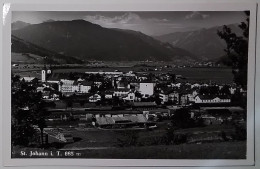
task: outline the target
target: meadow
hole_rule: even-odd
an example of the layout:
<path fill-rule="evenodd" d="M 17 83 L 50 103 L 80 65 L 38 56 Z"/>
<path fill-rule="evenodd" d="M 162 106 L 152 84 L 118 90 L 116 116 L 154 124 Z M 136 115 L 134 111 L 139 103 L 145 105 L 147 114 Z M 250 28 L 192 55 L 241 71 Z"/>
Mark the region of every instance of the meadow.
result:
<path fill-rule="evenodd" d="M 60 67 L 53 68 L 53 73 L 66 73 L 75 72 L 82 73 L 86 72 L 107 71 L 118 71 L 127 72 L 132 71 L 145 74 L 154 73 L 154 74 L 163 73 L 172 73 L 177 75 L 181 75 L 185 78 L 177 81 L 182 82 L 187 82 L 194 83 L 192 82 L 207 83 L 211 83 L 226 84 L 230 84 L 233 82 L 233 78 L 232 69 L 227 67 L 177 67 L 167 68 L 163 67 L 160 62 L 156 67 L 155 65 L 149 66 L 150 65 L 144 66 L 122 66 L 125 64 L 104 66 L 99 66 L 73 65 L 68 65 L 62 68 Z M 35 76 L 40 78 L 40 72 L 43 66 L 43 65 L 30 64 L 28 65 L 20 65 L 17 67 L 13 67 L 12 70 L 13 73 L 18 74 L 22 76 Z"/>

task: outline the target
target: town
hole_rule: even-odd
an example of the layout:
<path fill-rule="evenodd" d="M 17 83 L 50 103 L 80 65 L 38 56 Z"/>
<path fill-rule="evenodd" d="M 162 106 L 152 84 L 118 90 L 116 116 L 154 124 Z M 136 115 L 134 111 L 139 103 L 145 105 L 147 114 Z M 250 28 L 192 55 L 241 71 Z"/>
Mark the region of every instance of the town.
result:
<path fill-rule="evenodd" d="M 227 142 L 246 139 L 246 100 L 247 91 L 233 83 L 220 84 L 212 81 L 207 82 L 191 82 L 182 75 L 174 74 L 174 72 L 149 71 L 137 72 L 131 70 L 126 72 L 120 71 L 115 68 L 114 71 L 91 71 L 81 72 L 73 71 L 66 73 L 60 71 L 56 72 L 51 66 L 44 65 L 39 73 L 41 78 L 29 76 L 23 76 L 13 75 L 12 82 L 12 91 L 13 95 L 17 94 L 19 90 L 26 87 L 35 93 L 40 94 L 41 98 L 45 103 L 44 108 L 46 115 L 44 116 L 46 125 L 43 129 L 44 137 L 41 143 L 48 144 L 57 143 L 64 148 L 71 149 L 78 141 L 81 148 L 112 146 L 110 147 L 123 147 L 143 145 L 180 144 L 194 144 L 222 142 Z M 31 108 L 27 105 L 23 107 L 18 108 L 28 112 Z M 40 126 L 34 125 L 34 128 L 40 132 Z M 171 138 L 170 132 L 174 132 L 176 138 Z M 100 137 L 93 133 L 101 132 Z M 110 139 L 111 131 L 117 134 L 112 134 Z M 89 139 L 93 136 L 93 140 Z M 156 141 L 159 136 L 160 139 Z"/>

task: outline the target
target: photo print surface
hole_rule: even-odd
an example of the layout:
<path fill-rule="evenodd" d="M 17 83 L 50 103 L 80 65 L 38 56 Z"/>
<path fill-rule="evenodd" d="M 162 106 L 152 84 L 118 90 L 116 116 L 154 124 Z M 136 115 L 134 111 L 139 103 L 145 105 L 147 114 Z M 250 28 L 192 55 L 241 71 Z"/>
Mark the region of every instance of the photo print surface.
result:
<path fill-rule="evenodd" d="M 247 120 L 248 50 L 250 11 L 12 11 L 11 38 L 11 146 L 12 158 L 79 158 L 112 159 L 247 159 Z"/>

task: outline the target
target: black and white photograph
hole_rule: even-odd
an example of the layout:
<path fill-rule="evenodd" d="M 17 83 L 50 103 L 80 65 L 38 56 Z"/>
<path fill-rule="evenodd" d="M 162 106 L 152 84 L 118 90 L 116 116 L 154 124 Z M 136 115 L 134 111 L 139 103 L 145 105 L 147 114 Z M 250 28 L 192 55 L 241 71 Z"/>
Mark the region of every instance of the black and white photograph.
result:
<path fill-rule="evenodd" d="M 246 160 L 254 154 L 251 150 L 253 145 L 249 145 L 253 131 L 251 123 L 248 119 L 253 114 L 248 91 L 252 91 L 249 60 L 249 42 L 252 14 L 250 10 L 185 10 L 181 11 L 139 10 L 116 10 L 112 11 L 94 10 L 77 11 L 47 10 L 20 10 L 11 12 L 11 78 L 11 108 L 10 131 L 11 159 L 134 159 L 209 160 Z"/>

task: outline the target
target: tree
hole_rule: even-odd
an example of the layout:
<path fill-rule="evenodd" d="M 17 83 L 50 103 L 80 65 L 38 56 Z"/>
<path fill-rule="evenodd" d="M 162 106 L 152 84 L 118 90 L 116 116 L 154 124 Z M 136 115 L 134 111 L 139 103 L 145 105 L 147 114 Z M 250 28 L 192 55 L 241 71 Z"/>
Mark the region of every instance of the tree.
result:
<path fill-rule="evenodd" d="M 170 79 L 171 83 L 175 83 L 176 81 L 176 75 L 171 73 L 168 73 L 168 74 L 170 78 L 169 81 Z"/>
<path fill-rule="evenodd" d="M 113 101 L 113 106 L 119 106 L 121 103 L 120 98 L 116 96 L 115 97 L 114 95 L 113 99 L 112 103 Z"/>
<path fill-rule="evenodd" d="M 155 102 L 157 105 L 161 105 L 161 101 L 162 102 L 159 96 L 159 94 L 158 94 L 156 95 L 155 96 Z"/>
<path fill-rule="evenodd" d="M 56 92 L 57 91 L 59 90 L 59 85 L 57 83 L 53 83 L 55 84 L 52 84 L 52 86 Z"/>
<path fill-rule="evenodd" d="M 186 108 L 184 108 L 180 109 L 176 110 L 176 111 L 172 117 L 172 122 L 173 126 L 175 126 L 179 128 L 186 128 L 193 127 L 194 125 L 194 121 L 195 120 L 191 119 L 190 111 Z"/>
<path fill-rule="evenodd" d="M 41 131 L 41 139 L 43 142 L 43 130 L 45 126 L 45 117 L 48 115 L 44 109 L 46 103 L 42 100 L 42 96 L 40 92 L 36 92 L 36 88 L 32 86 L 30 86 L 25 82 L 20 81 L 20 85 L 15 85 L 20 87 L 14 92 L 12 92 L 12 102 L 11 106 L 12 119 L 11 124 L 12 134 L 12 144 L 15 145 L 19 145 L 28 146 L 34 139 L 37 133 L 34 127 L 32 126 L 34 125 L 38 126 Z M 17 82 L 15 77 L 12 77 L 12 82 Z"/>
<path fill-rule="evenodd" d="M 245 22 L 241 22 L 239 26 L 239 28 L 243 31 L 243 35 L 242 36 L 238 36 L 238 35 L 232 32 L 231 28 L 227 27 L 229 26 L 224 25 L 222 31 L 218 31 L 217 33 L 219 37 L 225 41 L 227 46 L 225 50 L 227 56 L 231 59 L 232 63 L 232 70 L 234 77 L 234 82 L 239 85 L 240 85 L 244 88 L 248 87 L 247 86 L 247 78 L 248 48 L 249 25 L 249 17 L 250 13 L 249 11 L 245 11 L 247 18 Z"/>
<path fill-rule="evenodd" d="M 45 106 L 46 108 L 46 103 L 44 101 L 40 101 L 39 104 L 35 105 L 35 108 L 33 110 L 34 121 L 33 123 L 38 126 L 39 130 L 40 129 L 41 138 L 41 142 L 42 146 L 44 144 L 43 140 L 44 128 L 47 127 L 45 120 L 45 117 L 49 115 L 50 113 L 46 111 Z"/>
<path fill-rule="evenodd" d="M 230 89 L 230 86 L 226 85 L 224 85 L 222 89 L 220 91 L 221 94 L 230 95 L 231 93 L 229 89 Z"/>

